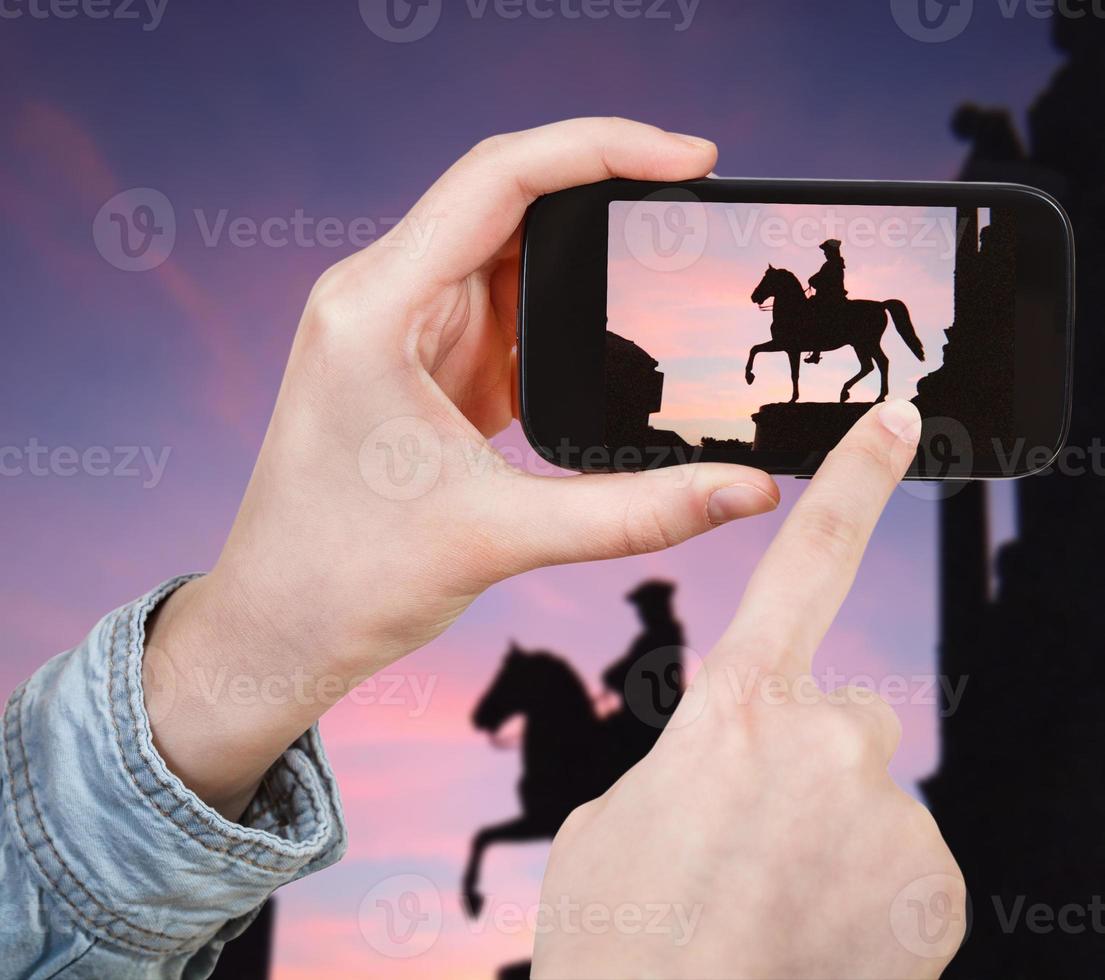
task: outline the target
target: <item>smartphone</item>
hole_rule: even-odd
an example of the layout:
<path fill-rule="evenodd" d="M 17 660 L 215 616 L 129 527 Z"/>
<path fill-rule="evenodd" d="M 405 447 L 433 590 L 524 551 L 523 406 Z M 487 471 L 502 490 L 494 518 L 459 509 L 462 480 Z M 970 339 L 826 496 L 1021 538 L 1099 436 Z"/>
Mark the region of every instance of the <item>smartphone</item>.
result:
<path fill-rule="evenodd" d="M 809 476 L 856 420 L 886 397 L 913 399 L 925 421 L 920 446 L 908 476 L 915 479 L 1014 478 L 1045 470 L 1064 446 L 1070 410 L 1074 298 L 1072 226 L 1060 205 L 1044 192 L 1024 186 L 996 184 L 707 179 L 675 184 L 614 180 L 555 193 L 535 202 L 526 220 L 521 263 L 518 338 L 521 420 L 536 452 L 559 466 L 583 472 L 640 470 L 700 461 L 742 462 L 781 475 Z"/>

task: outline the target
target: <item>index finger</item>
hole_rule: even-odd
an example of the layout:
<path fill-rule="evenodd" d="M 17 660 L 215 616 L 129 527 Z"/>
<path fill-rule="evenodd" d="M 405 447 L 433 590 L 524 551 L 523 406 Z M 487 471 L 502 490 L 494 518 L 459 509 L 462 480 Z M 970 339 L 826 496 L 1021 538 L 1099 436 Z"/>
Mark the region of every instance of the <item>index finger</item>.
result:
<path fill-rule="evenodd" d="M 717 656 L 729 663 L 794 677 L 809 672 L 814 654 L 849 591 L 871 535 L 892 492 L 914 458 L 921 431 L 921 417 L 909 401 L 891 401 L 868 412 L 830 454 L 793 510 L 755 571 L 735 617 L 717 649 Z"/>
<path fill-rule="evenodd" d="M 675 181 L 701 178 L 710 172 L 717 160 L 717 148 L 711 141 L 669 133 L 652 126 L 615 117 L 571 120 L 486 139 L 451 167 L 423 196 L 396 231 L 427 242 L 418 262 L 419 273 L 438 284 L 460 280 L 492 259 L 510 239 L 522 221 L 529 205 L 545 194 L 614 177 L 642 180 Z"/>

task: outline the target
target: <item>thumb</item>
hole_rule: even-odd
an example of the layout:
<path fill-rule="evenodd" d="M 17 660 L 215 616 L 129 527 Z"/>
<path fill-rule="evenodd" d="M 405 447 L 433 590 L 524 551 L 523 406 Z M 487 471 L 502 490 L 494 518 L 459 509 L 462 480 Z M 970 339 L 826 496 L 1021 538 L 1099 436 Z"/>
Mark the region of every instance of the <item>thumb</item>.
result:
<path fill-rule="evenodd" d="M 503 538 L 511 543 L 511 560 L 518 564 L 512 573 L 543 566 L 631 556 L 663 550 L 732 520 L 770 512 L 779 505 L 779 490 L 772 478 L 760 470 L 725 464 L 697 464 L 639 473 L 519 479 L 515 491 L 500 501 L 498 521 L 503 528 Z"/>

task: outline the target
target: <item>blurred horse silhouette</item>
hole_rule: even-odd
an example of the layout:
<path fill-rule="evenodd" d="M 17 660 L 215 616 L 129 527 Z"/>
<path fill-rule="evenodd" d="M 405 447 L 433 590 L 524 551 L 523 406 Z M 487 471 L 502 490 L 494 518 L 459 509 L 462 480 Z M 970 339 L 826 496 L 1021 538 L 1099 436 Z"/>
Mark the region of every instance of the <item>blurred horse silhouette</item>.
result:
<path fill-rule="evenodd" d="M 522 713 L 526 720 L 523 748 L 524 773 L 518 787 L 523 813 L 515 819 L 481 829 L 474 838 L 463 884 L 463 896 L 469 915 L 479 916 L 484 900 L 477 890 L 480 866 L 484 852 L 492 844 L 506 842 L 520 843 L 552 838 L 570 812 L 581 803 L 602 794 L 611 782 L 606 752 L 596 751 L 605 734 L 589 694 L 576 673 L 564 660 L 545 652 L 528 652 L 512 645 L 496 678 L 476 709 L 473 720 L 476 727 L 493 735 L 511 718 Z"/>
<path fill-rule="evenodd" d="M 860 363 L 860 372 L 845 383 L 840 395 L 840 402 L 848 402 L 851 388 L 870 373 L 877 363 L 881 376 L 881 389 L 877 402 L 885 401 L 889 390 L 889 361 L 881 346 L 881 340 L 891 317 L 899 335 L 918 360 L 924 361 L 924 349 L 912 323 L 908 309 L 900 300 L 845 300 L 828 314 L 820 315 L 793 272 L 770 266 L 750 298 L 762 307 L 768 299 L 774 299 L 770 342 L 752 346 L 746 368 L 746 381 L 750 385 L 755 381 L 753 366 L 758 353 L 773 351 L 787 352 L 790 361 L 793 390 L 791 404 L 799 400 L 799 373 L 802 353 L 826 351 L 852 346 Z"/>
<path fill-rule="evenodd" d="M 683 631 L 671 612 L 672 583 L 646 582 L 625 597 L 636 605 L 644 628 L 627 653 L 604 673 L 606 691 L 622 696 L 622 707 L 602 718 L 580 676 L 566 660 L 547 652 L 529 652 L 512 643 L 499 671 L 473 713 L 474 727 L 495 737 L 505 723 L 515 717 L 524 716 L 525 730 L 522 742 L 523 776 L 517 786 L 523 813 L 515 819 L 481 829 L 474 837 L 461 889 L 466 910 L 473 917 L 480 915 L 484 899 L 478 888 L 481 863 L 486 849 L 497 843 L 521 843 L 552 839 L 573 809 L 601 795 L 649 751 L 678 704 L 683 692 L 682 648 Z"/>

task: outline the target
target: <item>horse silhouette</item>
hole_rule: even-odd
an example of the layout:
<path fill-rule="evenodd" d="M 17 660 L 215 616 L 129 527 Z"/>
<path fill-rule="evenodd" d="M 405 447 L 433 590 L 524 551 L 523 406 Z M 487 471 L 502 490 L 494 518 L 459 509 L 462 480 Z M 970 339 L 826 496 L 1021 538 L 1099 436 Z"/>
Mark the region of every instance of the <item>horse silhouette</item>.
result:
<path fill-rule="evenodd" d="M 762 306 L 769 299 L 774 299 L 770 342 L 752 346 L 746 369 L 746 381 L 750 386 L 755 380 L 753 369 L 756 356 L 763 352 L 776 351 L 787 352 L 790 361 L 793 390 L 791 403 L 798 402 L 801 355 L 806 352 L 827 351 L 852 346 L 860 363 L 860 371 L 843 385 L 840 397 L 841 403 L 849 401 L 851 387 L 871 373 L 876 363 L 881 373 L 881 388 L 877 403 L 886 400 L 889 389 L 889 359 L 880 346 L 882 337 L 888 325 L 888 313 L 902 339 L 919 361 L 925 358 L 923 346 L 915 331 L 906 305 L 899 300 L 846 300 L 830 312 L 818 312 L 793 272 L 770 266 L 752 296 L 752 301 Z"/>
<path fill-rule="evenodd" d="M 475 727 L 494 736 L 507 721 L 521 714 L 526 719 L 522 747 L 523 775 L 517 787 L 523 813 L 513 820 L 483 828 L 473 838 L 461 892 L 467 912 L 473 917 L 480 915 L 484 899 L 477 889 L 483 855 L 494 844 L 551 840 L 569 814 L 580 805 L 598 797 L 647 753 L 647 745 L 625 737 L 624 711 L 600 718 L 590 695 L 577 673 L 565 660 L 546 652 L 528 652 L 512 644 L 496 677 L 472 714 Z"/>

